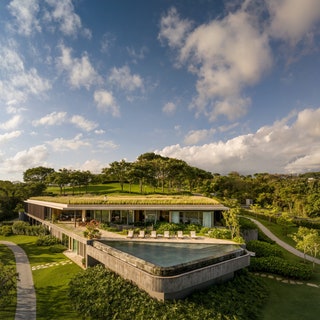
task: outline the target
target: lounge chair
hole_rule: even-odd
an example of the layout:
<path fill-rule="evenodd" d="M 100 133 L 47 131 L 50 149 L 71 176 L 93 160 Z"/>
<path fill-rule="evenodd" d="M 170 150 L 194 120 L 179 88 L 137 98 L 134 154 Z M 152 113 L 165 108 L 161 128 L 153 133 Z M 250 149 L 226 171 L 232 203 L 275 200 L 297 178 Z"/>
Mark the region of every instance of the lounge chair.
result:
<path fill-rule="evenodd" d="M 134 231 L 133 230 L 129 230 L 127 236 L 127 238 L 133 238 L 134 236 Z"/>
<path fill-rule="evenodd" d="M 140 230 L 139 233 L 138 237 L 141 238 L 145 238 L 145 231 L 144 230 Z"/>
<path fill-rule="evenodd" d="M 179 239 L 183 239 L 184 238 L 183 231 L 177 231 L 177 238 Z"/>
<path fill-rule="evenodd" d="M 151 230 L 150 238 L 156 239 L 157 237 L 157 232 L 153 230 L 152 232 Z"/>
<path fill-rule="evenodd" d="M 170 238 L 170 232 L 168 231 L 164 231 L 164 233 L 163 237 L 166 238 Z"/>
<path fill-rule="evenodd" d="M 196 232 L 194 231 L 190 231 L 190 236 L 192 239 L 196 239 L 199 237 L 196 236 Z"/>

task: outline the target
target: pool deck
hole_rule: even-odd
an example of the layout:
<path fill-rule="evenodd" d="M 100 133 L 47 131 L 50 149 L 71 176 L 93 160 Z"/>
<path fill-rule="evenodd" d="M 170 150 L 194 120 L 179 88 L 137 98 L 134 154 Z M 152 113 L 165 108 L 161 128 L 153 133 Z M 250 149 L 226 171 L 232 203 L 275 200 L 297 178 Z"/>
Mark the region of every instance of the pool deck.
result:
<path fill-rule="evenodd" d="M 137 241 L 150 241 L 167 242 L 171 242 L 175 241 L 183 243 L 204 243 L 227 244 L 236 244 L 233 241 L 225 239 L 217 239 L 202 235 L 195 238 L 191 238 L 187 233 L 183 238 L 179 238 L 176 236 L 171 236 L 167 238 L 160 234 L 155 238 L 149 237 L 151 236 L 147 234 L 144 238 L 141 238 L 136 235 L 130 239 L 125 235 L 116 232 L 112 232 L 101 229 L 98 230 L 101 234 L 101 239 L 104 240 L 113 239 Z M 60 223 L 56 224 L 65 229 L 73 232 L 84 238 L 83 233 L 86 229 L 86 227 L 80 226 L 74 226 L 74 223 Z"/>

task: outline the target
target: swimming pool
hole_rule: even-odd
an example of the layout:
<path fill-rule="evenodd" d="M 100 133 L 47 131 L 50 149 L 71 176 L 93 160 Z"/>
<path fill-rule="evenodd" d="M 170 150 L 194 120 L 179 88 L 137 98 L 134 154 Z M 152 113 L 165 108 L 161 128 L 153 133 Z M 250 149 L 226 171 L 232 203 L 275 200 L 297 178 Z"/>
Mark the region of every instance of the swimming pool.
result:
<path fill-rule="evenodd" d="M 94 242 L 94 247 L 122 260 L 127 262 L 132 265 L 154 275 L 165 276 L 172 276 L 231 259 L 242 255 L 246 252 L 239 245 L 231 244 L 193 243 L 161 242 L 145 242 L 122 240 L 101 240 Z"/>
<path fill-rule="evenodd" d="M 112 239 L 108 239 L 89 241 L 86 247 L 86 259 L 87 267 L 101 263 L 124 278 L 130 280 L 153 297 L 160 300 L 165 300 L 180 299 L 185 297 L 196 290 L 200 290 L 216 283 L 220 283 L 232 278 L 235 271 L 239 270 L 246 267 L 250 264 L 250 257 L 246 250 L 235 244 L 221 244 L 196 242 L 192 243 L 188 242 L 173 241 L 169 242 L 159 241 L 136 241 L 125 239 Z"/>

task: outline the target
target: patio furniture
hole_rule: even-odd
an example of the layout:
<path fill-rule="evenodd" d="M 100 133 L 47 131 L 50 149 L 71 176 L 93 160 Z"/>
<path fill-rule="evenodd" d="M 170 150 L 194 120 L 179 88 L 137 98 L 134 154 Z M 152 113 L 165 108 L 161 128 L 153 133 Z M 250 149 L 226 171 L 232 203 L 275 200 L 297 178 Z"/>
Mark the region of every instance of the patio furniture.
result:
<path fill-rule="evenodd" d="M 154 229 L 152 232 L 151 230 L 150 238 L 156 239 L 157 237 L 157 233 Z"/>
<path fill-rule="evenodd" d="M 164 233 L 163 237 L 169 239 L 170 237 L 170 232 L 168 231 L 164 231 Z"/>
<path fill-rule="evenodd" d="M 184 238 L 183 231 L 177 231 L 177 238 L 179 239 L 183 239 Z"/>
<path fill-rule="evenodd" d="M 198 239 L 197 234 L 196 236 L 196 231 L 190 231 L 190 237 L 193 239 Z"/>
<path fill-rule="evenodd" d="M 145 238 L 145 230 L 140 230 L 139 233 L 138 237 L 141 238 Z"/>
<path fill-rule="evenodd" d="M 128 230 L 127 238 L 133 238 L 134 236 L 134 230 Z"/>

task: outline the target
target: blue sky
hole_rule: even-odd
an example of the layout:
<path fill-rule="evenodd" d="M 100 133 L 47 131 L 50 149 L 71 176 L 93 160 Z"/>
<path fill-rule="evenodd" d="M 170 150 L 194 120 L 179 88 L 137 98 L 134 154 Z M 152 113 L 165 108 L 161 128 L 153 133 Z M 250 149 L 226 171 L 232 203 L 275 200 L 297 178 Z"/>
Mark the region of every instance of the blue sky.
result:
<path fill-rule="evenodd" d="M 294 173 L 320 170 L 320 54 L 320 2 L 316 0 L 197 0 L 110 0 L 106 1 L 94 0 L 1 0 L 0 5 L 0 180 L 21 180 L 26 169 L 38 166 L 84 170 L 98 173 L 111 162 L 123 159 L 134 161 L 142 153 L 155 152 L 165 156 L 183 159 L 191 165 L 216 173 L 226 174 L 234 170 L 246 175 L 259 172 Z"/>

